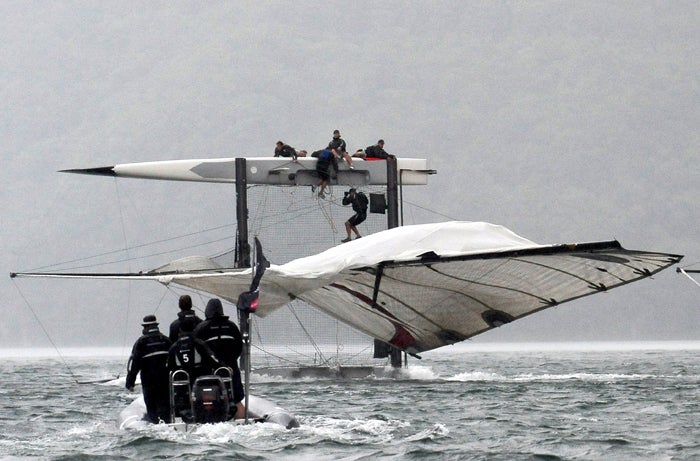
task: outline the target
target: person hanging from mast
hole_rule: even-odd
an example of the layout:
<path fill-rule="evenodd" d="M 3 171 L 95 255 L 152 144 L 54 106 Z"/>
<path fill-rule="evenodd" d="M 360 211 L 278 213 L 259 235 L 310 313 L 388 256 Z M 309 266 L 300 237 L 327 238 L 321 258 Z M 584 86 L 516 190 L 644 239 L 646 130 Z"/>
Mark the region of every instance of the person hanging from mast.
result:
<path fill-rule="evenodd" d="M 356 240 L 362 237 L 356 226 L 357 226 L 366 220 L 367 214 L 368 200 L 366 196 L 363 192 L 357 192 L 356 188 L 352 188 L 347 192 L 345 194 L 342 203 L 345 206 L 351 204 L 355 214 L 348 219 L 345 224 L 347 235 L 346 239 L 341 240 L 342 244 L 352 240 L 351 235 L 351 231 L 356 234 Z"/>

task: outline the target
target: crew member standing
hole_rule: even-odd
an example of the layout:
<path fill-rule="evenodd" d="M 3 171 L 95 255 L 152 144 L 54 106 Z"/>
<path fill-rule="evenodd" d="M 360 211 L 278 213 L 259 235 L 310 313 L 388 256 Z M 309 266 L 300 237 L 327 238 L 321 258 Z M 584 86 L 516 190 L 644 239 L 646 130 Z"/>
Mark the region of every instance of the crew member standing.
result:
<path fill-rule="evenodd" d="M 193 332 L 195 324 L 193 318 L 190 317 L 183 319 L 180 325 L 180 331 L 178 339 L 169 349 L 167 364 L 170 372 L 177 370 L 183 370 L 188 373 L 191 385 L 200 376 L 211 374 L 213 369 L 214 370 L 222 365 L 211 349 L 201 340 L 195 338 Z"/>
<path fill-rule="evenodd" d="M 134 344 L 127 368 L 126 387 L 129 391 L 133 391 L 137 375 L 140 371 L 142 390 L 147 411 L 147 417 L 150 422 L 156 423 L 160 421 L 169 422 L 170 417 L 169 400 L 169 377 L 167 363 L 169 349 L 171 345 L 171 341 L 159 331 L 158 324 L 155 315 L 148 315 L 143 318 L 143 334 Z"/>
<path fill-rule="evenodd" d="M 181 295 L 178 303 L 180 311 L 178 313 L 178 318 L 171 323 L 169 329 L 169 338 L 172 343 L 178 340 L 181 322 L 186 318 L 192 318 L 195 326 L 202 321 L 196 314 L 192 307 L 192 301 L 190 295 Z"/>
<path fill-rule="evenodd" d="M 196 327 L 194 333 L 194 337 L 205 342 L 223 364 L 232 369 L 232 381 L 233 399 L 231 403 L 236 405 L 232 407 L 232 414 L 240 418 L 245 415 L 245 409 L 242 402 L 245 396 L 237 360 L 241 354 L 243 345 L 241 333 L 236 324 L 229 320 L 229 317 L 224 315 L 223 306 L 219 299 L 213 297 L 207 304 L 205 311 L 205 320 Z"/>

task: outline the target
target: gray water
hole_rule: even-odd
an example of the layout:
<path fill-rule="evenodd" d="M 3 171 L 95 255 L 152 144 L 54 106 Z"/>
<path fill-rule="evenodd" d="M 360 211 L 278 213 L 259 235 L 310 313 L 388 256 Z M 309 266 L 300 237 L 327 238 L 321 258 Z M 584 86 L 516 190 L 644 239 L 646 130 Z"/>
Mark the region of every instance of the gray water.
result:
<path fill-rule="evenodd" d="M 162 426 L 127 432 L 116 427 L 116 415 L 135 397 L 124 389 L 125 356 L 98 357 L 88 351 L 87 356 L 58 358 L 25 357 L 9 358 L 0 365 L 0 459 L 103 460 L 185 459 L 190 460 L 233 459 L 255 460 L 278 459 L 354 460 L 373 459 L 464 459 L 487 460 L 535 459 L 630 460 L 700 459 L 700 343 L 654 345 L 618 345 L 614 347 L 570 345 L 512 346 L 501 347 L 466 344 L 424 354 L 423 361 L 411 360 L 410 367 L 397 378 L 286 380 L 254 375 L 252 393 L 263 396 L 296 414 L 302 426 L 291 431 L 269 423 L 238 426 L 227 424 L 206 425 L 190 433 L 176 433 Z M 123 377 L 103 384 L 77 384 L 75 380 L 92 380 L 119 375 Z"/>

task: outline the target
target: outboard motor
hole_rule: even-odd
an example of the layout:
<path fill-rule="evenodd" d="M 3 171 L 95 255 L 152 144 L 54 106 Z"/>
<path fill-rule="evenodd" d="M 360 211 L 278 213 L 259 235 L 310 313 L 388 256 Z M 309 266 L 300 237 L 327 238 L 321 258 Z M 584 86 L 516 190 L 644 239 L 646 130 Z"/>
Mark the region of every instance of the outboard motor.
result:
<path fill-rule="evenodd" d="M 228 419 L 229 411 L 229 399 L 227 389 L 221 377 L 212 375 L 197 377 L 192 390 L 192 404 L 195 423 L 212 423 L 223 422 Z"/>

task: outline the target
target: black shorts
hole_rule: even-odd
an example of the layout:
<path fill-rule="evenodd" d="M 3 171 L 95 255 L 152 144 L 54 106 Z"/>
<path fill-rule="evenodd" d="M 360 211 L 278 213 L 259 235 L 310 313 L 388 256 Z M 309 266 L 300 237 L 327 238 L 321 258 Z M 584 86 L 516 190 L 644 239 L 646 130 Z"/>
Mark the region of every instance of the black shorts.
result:
<path fill-rule="evenodd" d="M 359 212 L 355 214 L 347 221 L 353 226 L 356 226 L 360 224 L 365 221 L 367 216 L 366 212 L 360 213 Z"/>

